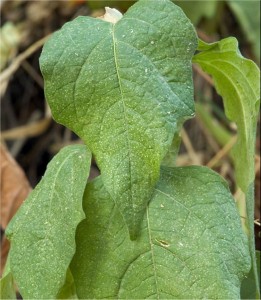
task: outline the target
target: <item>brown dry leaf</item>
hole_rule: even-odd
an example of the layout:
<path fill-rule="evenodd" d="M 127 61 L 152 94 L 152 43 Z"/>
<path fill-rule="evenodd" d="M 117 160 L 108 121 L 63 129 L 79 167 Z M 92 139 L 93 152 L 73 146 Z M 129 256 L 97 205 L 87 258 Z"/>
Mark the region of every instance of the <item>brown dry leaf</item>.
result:
<path fill-rule="evenodd" d="M 26 198 L 31 190 L 30 185 L 23 171 L 20 167 L 4 147 L 1 144 L 0 154 L 1 158 L 0 162 L 1 178 L 0 182 L 1 204 L 1 220 L 0 224 L 3 230 L 5 230 L 6 226 L 17 210 Z M 3 238 L 1 248 L 1 274 L 5 263 L 8 251 L 8 243 L 5 238 Z"/>

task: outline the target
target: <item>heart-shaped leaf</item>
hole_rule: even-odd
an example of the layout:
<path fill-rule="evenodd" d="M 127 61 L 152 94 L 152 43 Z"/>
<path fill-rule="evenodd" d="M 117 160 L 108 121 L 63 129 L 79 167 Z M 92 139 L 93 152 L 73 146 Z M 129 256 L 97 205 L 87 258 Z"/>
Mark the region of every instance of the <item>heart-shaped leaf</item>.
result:
<path fill-rule="evenodd" d="M 164 168 L 153 198 L 150 202 L 143 220 L 141 234 L 137 240 L 130 242 L 126 225 L 119 211 L 103 186 L 101 178 L 95 180 L 87 185 L 84 198 L 84 209 L 88 217 L 77 227 L 76 242 L 76 253 L 70 266 L 74 277 L 78 297 L 86 299 L 234 299 L 240 299 L 240 287 L 242 279 L 250 269 L 250 259 L 246 235 L 242 231 L 234 201 L 224 180 L 211 170 L 201 167 L 186 167 L 170 169 Z"/>
<path fill-rule="evenodd" d="M 94 154 L 100 169 L 105 186 L 122 213 L 129 228 L 131 239 L 136 237 L 147 204 L 150 199 L 159 176 L 160 165 L 171 144 L 173 137 L 183 121 L 194 114 L 191 59 L 197 45 L 197 40 L 194 28 L 181 9 L 168 0 L 141 0 L 130 8 L 126 14 L 115 24 L 99 19 L 80 17 L 69 23 L 51 37 L 44 47 L 40 60 L 41 69 L 45 80 L 45 93 L 55 119 L 77 133 L 85 142 Z"/>
<path fill-rule="evenodd" d="M 85 216 L 82 207 L 82 197 L 87 180 L 90 166 L 91 155 L 86 146 L 80 145 L 75 145 L 66 147 L 60 151 L 48 165 L 46 173 L 40 182 L 20 208 L 15 216 L 9 224 L 6 233 L 11 242 L 10 259 L 10 267 L 20 292 L 24 299 L 54 299 L 65 280 L 68 267 L 75 252 L 75 233 L 77 225 Z"/>

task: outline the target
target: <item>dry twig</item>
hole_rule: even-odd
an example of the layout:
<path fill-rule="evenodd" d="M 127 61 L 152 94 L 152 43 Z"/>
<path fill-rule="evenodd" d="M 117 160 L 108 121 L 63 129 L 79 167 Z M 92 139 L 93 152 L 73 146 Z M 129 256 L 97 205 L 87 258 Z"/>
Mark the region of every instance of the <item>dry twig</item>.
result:
<path fill-rule="evenodd" d="M 1 134 L 1 139 L 6 140 L 22 139 L 35 136 L 40 134 L 45 131 L 48 126 L 49 126 L 51 119 L 52 118 L 45 118 L 41 120 L 33 123 L 22 126 L 12 129 L 4 131 Z"/>
<path fill-rule="evenodd" d="M 203 71 L 202 70 L 199 66 L 194 64 L 193 67 L 194 70 L 203 78 L 212 86 L 214 86 L 214 82 L 212 78 L 207 74 Z"/>
<path fill-rule="evenodd" d="M 13 61 L 11 65 L 3 71 L 0 75 L 0 82 L 1 86 L 3 84 L 13 75 L 23 62 L 25 60 L 41 47 L 43 46 L 43 45 L 49 37 L 49 35 L 41 39 L 36 42 L 28 48 L 22 53 L 17 56 Z"/>
<path fill-rule="evenodd" d="M 237 139 L 237 136 L 233 136 L 229 142 L 218 152 L 217 153 L 207 164 L 207 165 L 209 168 L 213 168 L 225 155 L 229 152 L 235 143 Z"/>
<path fill-rule="evenodd" d="M 193 163 L 194 164 L 199 165 L 201 164 L 200 159 L 193 147 L 189 137 L 187 133 L 183 127 L 181 130 L 181 135 L 183 143 L 187 150 L 188 154 L 190 158 Z"/>

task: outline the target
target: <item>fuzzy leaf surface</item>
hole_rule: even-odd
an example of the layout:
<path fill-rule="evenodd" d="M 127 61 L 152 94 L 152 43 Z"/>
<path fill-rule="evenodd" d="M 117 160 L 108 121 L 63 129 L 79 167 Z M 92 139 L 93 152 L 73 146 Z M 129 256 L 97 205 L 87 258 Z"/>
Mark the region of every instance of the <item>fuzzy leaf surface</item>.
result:
<path fill-rule="evenodd" d="M 75 252 L 75 234 L 76 228 L 79 223 L 85 216 L 82 207 L 82 198 L 87 180 L 90 167 L 91 155 L 86 146 L 80 145 L 67 146 L 59 152 L 48 165 L 45 175 L 20 208 L 17 213 L 9 224 L 6 231 L 7 237 L 11 240 L 10 261 L 10 267 L 20 292 L 24 299 L 55 299 L 56 295 L 63 284 L 65 280 L 68 267 Z"/>
<path fill-rule="evenodd" d="M 81 137 L 95 155 L 106 188 L 118 206 L 128 225 L 131 238 L 136 238 L 147 205 L 159 176 L 160 164 L 171 144 L 174 135 L 183 121 L 193 116 L 194 112 L 191 58 L 197 46 L 197 40 L 194 28 L 181 9 L 168 0 L 141 0 L 130 8 L 124 16 L 115 24 L 89 17 L 80 17 L 68 23 L 51 37 L 44 47 L 40 60 L 41 69 L 45 82 L 45 92 L 55 120 L 71 129 Z"/>
<path fill-rule="evenodd" d="M 224 180 L 214 172 L 204 167 L 185 167 L 183 168 L 166 168 L 162 169 L 160 180 L 156 187 L 154 197 L 150 202 L 142 223 L 142 232 L 137 240 L 131 241 L 128 237 L 128 231 L 125 223 L 117 207 L 104 188 L 101 178 L 97 178 L 92 182 L 87 184 L 84 197 L 84 209 L 88 216 L 77 228 L 76 240 L 77 248 L 70 267 L 74 277 L 78 297 L 85 299 L 222 299 L 239 299 L 241 281 L 250 269 L 250 259 L 246 235 L 242 231 L 234 201 Z"/>

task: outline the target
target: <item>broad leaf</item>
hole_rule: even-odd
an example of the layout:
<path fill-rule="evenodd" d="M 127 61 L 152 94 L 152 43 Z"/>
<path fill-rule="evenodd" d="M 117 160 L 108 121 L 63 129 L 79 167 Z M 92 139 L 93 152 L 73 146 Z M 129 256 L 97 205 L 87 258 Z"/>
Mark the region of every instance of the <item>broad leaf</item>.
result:
<path fill-rule="evenodd" d="M 259 111 L 260 101 L 260 72 L 257 66 L 250 60 L 243 58 L 238 49 L 238 44 L 236 38 L 228 38 L 212 44 L 207 44 L 201 41 L 198 50 L 203 51 L 195 56 L 194 55 L 193 61 L 199 64 L 203 70 L 212 75 L 218 93 L 223 97 L 226 116 L 237 124 L 238 132 L 238 138 L 232 153 L 234 158 L 237 183 L 245 194 L 247 211 L 247 222 L 249 233 L 249 244 L 252 258 L 253 268 L 256 279 L 257 293 L 259 293 L 259 285 L 256 266 L 253 221 L 254 223 L 254 188 L 253 184 L 255 175 L 254 166 L 255 146 L 257 119 Z"/>
<path fill-rule="evenodd" d="M 253 182 L 254 178 L 254 165 L 255 143 L 255 137 L 260 101 L 260 73 L 258 68 L 253 61 L 243 58 L 238 49 L 238 41 L 234 38 L 228 38 L 212 44 L 207 44 L 201 41 L 197 50 L 203 51 L 193 57 L 193 62 L 198 63 L 204 71 L 210 74 L 213 78 L 215 83 L 215 87 L 224 100 L 225 112 L 228 118 L 236 123 L 238 130 L 238 141 L 234 148 L 234 153 L 236 168 L 237 183 L 246 194 L 249 184 Z"/>
<path fill-rule="evenodd" d="M 218 299 L 239 299 L 241 281 L 250 269 L 250 258 L 248 250 L 247 239 L 241 228 L 234 201 L 224 180 L 211 170 L 201 167 L 172 168 L 163 168 L 161 177 L 143 220 L 141 234 L 137 240 L 130 242 L 126 225 L 119 211 L 103 186 L 102 179 L 98 178 L 87 185 L 84 198 L 84 209 L 88 217 L 77 227 L 76 242 L 77 246 L 76 253 L 72 261 L 71 268 L 75 281 L 78 297 L 88 299 Z"/>
<path fill-rule="evenodd" d="M 121 211 L 129 228 L 131 239 L 136 237 L 147 203 L 150 199 L 159 176 L 160 164 L 172 142 L 173 137 L 182 122 L 194 114 L 191 59 L 197 44 L 197 38 L 193 27 L 180 8 L 168 0 L 141 0 L 130 8 L 120 20 L 114 24 L 98 19 L 87 17 L 80 17 L 69 23 L 51 37 L 44 47 L 40 60 L 41 68 L 45 81 L 45 92 L 55 120 L 70 128 L 82 138 L 94 154 L 100 169 L 105 186 Z"/>
<path fill-rule="evenodd" d="M 59 152 L 49 164 L 46 172 L 41 181 L 26 200 L 10 223 L 7 228 L 7 236 L 11 240 L 10 263 L 11 269 L 20 292 L 24 298 L 37 299 L 43 299 L 47 298 L 54 299 L 65 280 L 68 267 L 75 252 L 75 233 L 77 225 L 85 217 L 82 207 L 82 198 L 89 171 L 91 155 L 85 146 L 81 145 L 75 145 L 66 147 Z"/>

